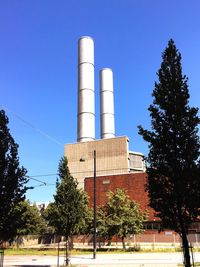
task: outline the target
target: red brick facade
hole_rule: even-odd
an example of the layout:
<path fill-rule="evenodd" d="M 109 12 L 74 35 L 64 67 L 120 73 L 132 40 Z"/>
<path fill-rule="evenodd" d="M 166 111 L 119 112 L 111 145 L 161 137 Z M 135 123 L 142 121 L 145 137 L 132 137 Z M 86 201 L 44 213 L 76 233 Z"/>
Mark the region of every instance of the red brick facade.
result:
<path fill-rule="evenodd" d="M 111 175 L 101 176 L 97 177 L 96 182 L 96 192 L 97 206 L 99 206 L 105 204 L 107 199 L 107 192 L 110 191 L 114 191 L 118 188 L 124 188 L 127 192 L 131 199 L 137 202 L 142 210 L 147 210 L 148 214 L 148 221 L 150 221 L 159 220 L 154 217 L 154 211 L 153 209 L 149 207 L 148 202 L 149 203 L 147 192 L 145 190 L 145 186 L 147 177 L 147 173 L 129 173 L 127 174 Z M 90 206 L 93 206 L 93 191 L 94 186 L 93 177 L 88 177 L 90 178 L 85 178 L 85 191 L 88 193 L 90 201 Z"/>

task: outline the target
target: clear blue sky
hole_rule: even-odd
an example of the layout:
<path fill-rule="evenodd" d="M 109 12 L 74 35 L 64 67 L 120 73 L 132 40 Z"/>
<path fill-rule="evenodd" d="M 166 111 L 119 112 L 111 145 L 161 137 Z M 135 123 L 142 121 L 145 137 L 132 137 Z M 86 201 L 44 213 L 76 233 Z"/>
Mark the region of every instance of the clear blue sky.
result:
<path fill-rule="evenodd" d="M 64 149 L 64 144 L 76 142 L 77 110 L 77 46 L 78 38 L 84 35 L 93 37 L 95 44 L 96 135 L 99 139 L 99 90 L 98 73 L 101 68 L 108 67 L 113 68 L 114 78 L 116 126 L 116 136 L 128 135 L 130 142 L 130 149 L 147 154 L 148 150 L 147 145 L 137 133 L 137 125 L 141 124 L 145 127 L 149 127 L 150 120 L 147 108 L 152 101 L 151 94 L 157 78 L 156 74 L 161 62 L 161 54 L 167 45 L 168 39 L 173 38 L 183 57 L 182 63 L 183 71 L 189 78 L 189 85 L 191 97 L 190 105 L 200 107 L 200 78 L 199 74 L 200 60 L 200 0 L 171 0 L 165 1 L 157 0 L 18 0 L 0 0 L 0 106 L 6 109 L 10 122 L 9 126 L 14 139 L 19 145 L 20 162 L 28 171 L 28 175 L 55 174 Z M 31 180 L 29 184 L 39 186 L 28 192 L 27 197 L 32 201 L 47 201 L 52 199 L 55 187 L 51 185 L 41 187 L 39 182 Z M 56 176 L 36 177 L 49 184 L 55 184 Z M 59 140 L 60 145 L 51 139 L 47 135 Z M 41 134 L 41 131 L 48 135 Z"/>

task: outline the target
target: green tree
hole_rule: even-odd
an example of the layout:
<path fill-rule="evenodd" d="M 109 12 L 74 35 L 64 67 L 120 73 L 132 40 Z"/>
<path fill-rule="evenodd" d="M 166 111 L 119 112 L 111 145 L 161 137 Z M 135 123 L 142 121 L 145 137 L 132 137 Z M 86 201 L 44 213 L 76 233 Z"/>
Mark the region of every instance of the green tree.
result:
<path fill-rule="evenodd" d="M 56 226 L 59 222 L 59 220 L 58 211 L 56 207 L 55 202 L 50 202 L 52 203 L 49 203 L 47 207 L 42 214 L 43 217 L 47 224 L 48 230 L 49 228 L 48 232 L 53 233 L 59 234 L 57 228 L 53 226 Z M 58 219 L 58 223 L 57 221 Z"/>
<path fill-rule="evenodd" d="M 32 235 L 42 234 L 46 229 L 46 224 L 43 218 L 40 213 L 40 212 L 35 204 L 31 205 L 30 205 L 29 201 L 25 201 L 27 200 L 20 202 L 16 207 L 18 213 L 21 213 L 22 215 L 18 220 L 18 222 L 20 226 L 17 231 L 17 234 L 20 235 L 25 235 L 34 234 Z"/>
<path fill-rule="evenodd" d="M 25 199 L 25 193 L 28 188 L 24 185 L 27 183 L 26 172 L 27 172 L 25 168 L 19 166 L 18 150 L 18 146 L 11 135 L 8 126 L 9 121 L 8 118 L 3 110 L 0 110 L 0 241 L 11 241 L 15 237 L 17 233 L 18 223 L 18 219 L 21 215 L 21 212 L 16 212 L 15 208 L 17 204 Z"/>
<path fill-rule="evenodd" d="M 66 240 L 66 265 L 70 264 L 69 263 L 68 246 L 68 241 L 71 236 L 75 234 L 79 233 L 84 224 L 84 216 L 85 218 L 88 202 L 87 197 L 83 191 L 77 187 L 78 185 L 77 181 L 71 175 L 69 171 L 68 166 L 67 157 L 63 157 L 60 162 L 58 171 L 60 180 L 57 182 L 56 189 L 56 193 L 54 196 L 54 202 L 49 205 L 47 213 L 47 219 L 50 225 L 54 227 L 56 233 L 65 236 Z"/>
<path fill-rule="evenodd" d="M 108 219 L 107 215 L 108 215 L 107 205 L 102 206 L 98 207 L 97 212 L 97 235 L 105 240 L 105 239 L 109 241 L 110 244 L 113 235 L 114 235 L 112 230 L 109 226 Z"/>
<path fill-rule="evenodd" d="M 158 72 L 158 77 L 159 81 L 155 83 L 155 87 L 153 91 L 153 103 L 149 108 L 151 119 L 151 131 L 145 130 L 139 125 L 139 132 L 143 137 L 145 141 L 149 142 L 148 166 L 147 170 L 148 176 L 147 188 L 149 195 L 151 207 L 155 210 L 158 217 L 160 217 L 163 227 L 168 227 L 175 230 L 180 235 L 184 249 L 185 266 L 191 266 L 188 242 L 187 236 L 189 228 L 199 215 L 200 199 L 200 165 L 199 161 L 200 149 L 200 145 L 197 126 L 200 122 L 198 115 L 198 109 L 189 106 L 189 94 L 187 82 L 187 77 L 182 74 L 181 55 L 175 45 L 173 40 L 170 40 L 167 47 L 162 55 L 163 60 L 160 68 Z"/>
<path fill-rule="evenodd" d="M 125 190 L 121 189 L 118 189 L 114 192 L 108 192 L 108 200 L 99 214 L 99 223 L 98 230 L 102 235 L 106 236 L 110 239 L 112 236 L 117 235 L 121 238 L 124 250 L 125 248 L 125 238 L 126 238 L 133 234 L 140 234 L 143 230 L 143 224 L 146 219 L 146 213 L 141 211 L 137 203 L 130 199 Z"/>
<path fill-rule="evenodd" d="M 83 211 L 83 215 L 81 220 L 78 226 L 78 230 L 76 234 L 91 234 L 93 230 L 93 209 L 89 207 L 89 203 L 88 196 L 86 193 L 87 192 L 82 192 L 82 197 Z"/>

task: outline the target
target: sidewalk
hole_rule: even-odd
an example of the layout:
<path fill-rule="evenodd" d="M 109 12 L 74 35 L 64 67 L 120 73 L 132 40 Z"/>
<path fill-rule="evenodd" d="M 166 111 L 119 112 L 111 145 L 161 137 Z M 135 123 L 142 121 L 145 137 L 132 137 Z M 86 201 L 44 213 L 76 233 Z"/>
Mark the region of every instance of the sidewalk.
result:
<path fill-rule="evenodd" d="M 182 262 L 182 253 L 125 253 L 123 254 L 98 254 L 95 260 L 92 254 L 86 255 L 75 255 L 71 256 L 70 260 L 70 264 L 75 266 L 86 267 L 115 267 L 113 266 L 122 267 L 156 267 L 177 267 L 177 264 Z M 49 267 L 53 266 L 57 266 L 58 262 L 58 258 L 55 256 L 5 256 L 4 261 L 4 266 L 22 266 L 26 267 L 37 266 Z M 64 257 L 59 257 L 59 265 L 63 267 L 64 261 Z M 197 254 L 196 260 L 200 258 L 200 253 Z"/>
<path fill-rule="evenodd" d="M 117 264 L 119 265 L 115 265 L 113 266 L 122 267 L 132 267 L 130 266 L 137 267 L 177 267 L 177 264 L 131 264 L 127 265 L 121 264 Z M 104 265 L 100 264 L 100 265 L 95 264 L 93 265 L 76 265 L 76 267 L 97 267 L 95 266 L 104 267 L 109 267 L 112 265 Z M 58 267 L 56 266 L 51 266 L 54 267 Z"/>

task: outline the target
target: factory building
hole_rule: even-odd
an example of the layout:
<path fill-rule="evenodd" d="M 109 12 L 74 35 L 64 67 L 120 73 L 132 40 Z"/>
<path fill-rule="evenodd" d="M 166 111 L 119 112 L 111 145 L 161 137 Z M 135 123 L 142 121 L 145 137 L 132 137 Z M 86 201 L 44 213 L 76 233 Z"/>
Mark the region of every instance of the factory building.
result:
<path fill-rule="evenodd" d="M 144 172 L 144 168 L 143 154 L 135 152 L 130 152 L 128 148 L 129 142 L 128 137 L 115 137 L 117 138 L 102 139 L 93 141 L 81 142 L 73 144 L 69 144 L 65 145 L 65 155 L 68 160 L 68 164 L 70 171 L 74 178 L 76 178 L 78 182 L 80 187 L 84 188 L 84 178 L 93 176 L 94 172 L 94 149 L 96 152 L 96 176 L 108 175 L 121 174 L 126 174 L 134 172 Z"/>
<path fill-rule="evenodd" d="M 129 139 L 127 136 L 115 137 L 115 130 L 114 97 L 113 74 L 111 68 L 102 68 L 99 73 L 100 103 L 100 133 L 101 139 L 96 140 L 95 135 L 95 96 L 94 75 L 95 71 L 94 58 L 94 43 L 92 37 L 84 36 L 78 40 L 78 103 L 77 126 L 77 143 L 66 144 L 64 148 L 64 155 L 67 157 L 69 170 L 73 177 L 77 179 L 79 187 L 84 189 L 89 195 L 90 206 L 93 207 L 94 191 L 94 153 L 95 151 L 96 183 L 96 197 L 97 205 L 102 205 L 107 202 L 107 191 L 114 191 L 118 188 L 125 189 L 130 198 L 138 203 L 141 209 L 147 212 L 148 216 L 148 220 L 145 224 L 146 231 L 144 237 L 148 236 L 142 240 L 140 235 L 138 242 L 150 242 L 146 239 L 153 237 L 155 243 L 156 232 L 159 228 L 159 222 L 155 215 L 153 209 L 149 207 L 149 199 L 145 188 L 147 177 L 145 166 L 144 157 L 143 153 L 135 152 L 129 150 Z M 161 235 L 157 233 L 158 242 L 172 242 L 172 237 L 174 245 L 178 240 L 174 232 L 166 231 Z M 199 242 L 199 225 L 194 224 L 191 233 L 191 239 L 195 237 L 196 243 Z"/>
<path fill-rule="evenodd" d="M 94 43 L 92 38 L 87 36 L 79 38 L 78 45 L 78 112 L 77 116 L 78 120 L 77 125 L 77 143 L 70 144 L 66 144 L 64 150 L 64 155 L 67 156 L 69 169 L 74 178 L 76 178 L 80 187 L 84 188 L 84 179 L 93 175 L 94 169 L 94 149 L 96 152 L 96 172 L 97 176 L 120 174 L 126 174 L 136 172 L 145 172 L 144 157 L 142 153 L 129 151 L 129 140 L 127 136 L 115 137 L 114 97 L 113 78 L 113 71 L 109 68 L 104 68 L 99 71 L 100 89 L 100 104 L 101 140 L 95 140 L 95 102 L 94 69 Z"/>

